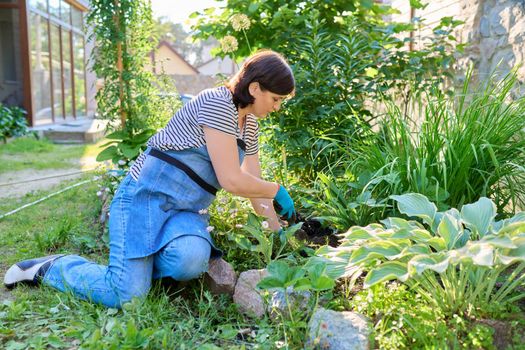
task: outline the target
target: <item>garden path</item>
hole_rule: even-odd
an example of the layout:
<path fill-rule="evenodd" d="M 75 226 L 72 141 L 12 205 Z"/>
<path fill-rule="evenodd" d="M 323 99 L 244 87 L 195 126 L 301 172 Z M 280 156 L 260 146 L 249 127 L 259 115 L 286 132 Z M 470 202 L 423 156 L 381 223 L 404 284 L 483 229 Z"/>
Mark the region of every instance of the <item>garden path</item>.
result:
<path fill-rule="evenodd" d="M 97 164 L 95 157 L 84 157 L 81 159 L 72 160 L 71 167 L 59 169 L 45 169 L 41 170 L 31 169 L 4 172 L 0 174 L 0 198 L 21 197 L 32 191 L 45 190 L 52 188 L 64 180 L 68 180 L 80 177 L 84 171 L 89 171 L 96 168 Z"/>

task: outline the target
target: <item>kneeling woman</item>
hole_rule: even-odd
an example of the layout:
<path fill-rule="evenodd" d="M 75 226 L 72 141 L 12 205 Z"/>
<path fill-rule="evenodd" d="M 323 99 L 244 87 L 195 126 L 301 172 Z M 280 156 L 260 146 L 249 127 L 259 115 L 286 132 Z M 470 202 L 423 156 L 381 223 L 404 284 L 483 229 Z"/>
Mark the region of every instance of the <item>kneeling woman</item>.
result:
<path fill-rule="evenodd" d="M 294 79 L 291 69 L 282 56 L 270 50 L 259 52 L 247 59 L 240 70 L 225 86 L 204 90 L 179 110 L 164 128 L 148 140 L 148 148 L 137 160 L 118 188 L 111 205 L 109 222 L 110 254 L 108 266 L 99 265 L 75 255 L 58 255 L 23 261 L 12 266 L 5 275 L 4 282 L 7 287 L 13 287 L 18 283 L 43 283 L 62 291 L 70 291 L 81 298 L 112 307 L 119 307 L 133 297 L 142 297 L 148 293 L 153 279 L 168 277 L 178 280 L 194 279 L 207 270 L 209 260 L 222 254 L 215 246 L 208 230 L 208 216 L 201 214 L 212 202 L 219 187 L 237 196 L 250 198 L 256 212 L 267 217 L 273 230 L 278 230 L 280 226 L 272 205 L 272 198 L 280 205 L 280 216 L 291 217 L 294 213 L 294 204 L 287 191 L 279 184 L 262 180 L 258 152 L 258 119 L 278 110 L 283 100 L 294 92 Z"/>

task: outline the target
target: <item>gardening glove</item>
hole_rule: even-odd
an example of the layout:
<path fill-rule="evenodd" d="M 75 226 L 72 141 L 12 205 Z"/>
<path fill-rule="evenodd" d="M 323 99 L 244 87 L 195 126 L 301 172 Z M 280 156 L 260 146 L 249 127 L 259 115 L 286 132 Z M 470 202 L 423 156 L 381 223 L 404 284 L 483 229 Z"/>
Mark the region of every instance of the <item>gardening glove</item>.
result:
<path fill-rule="evenodd" d="M 276 195 L 273 200 L 274 208 L 279 215 L 290 224 L 294 224 L 296 215 L 293 201 L 286 189 L 281 185 L 280 185 L 279 189 Z"/>

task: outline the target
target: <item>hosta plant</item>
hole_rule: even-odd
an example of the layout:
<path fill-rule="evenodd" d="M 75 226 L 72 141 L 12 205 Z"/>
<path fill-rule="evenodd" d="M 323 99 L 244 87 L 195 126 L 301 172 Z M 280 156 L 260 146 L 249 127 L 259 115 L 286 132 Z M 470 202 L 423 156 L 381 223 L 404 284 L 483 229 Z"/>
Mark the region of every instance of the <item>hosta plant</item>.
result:
<path fill-rule="evenodd" d="M 365 288 L 387 281 L 396 279 L 409 285 L 429 302 L 440 308 L 448 315 L 460 312 L 483 311 L 488 306 L 497 304 L 503 306 L 525 297 L 525 293 L 519 287 L 525 285 L 525 213 L 521 212 L 511 218 L 495 222 L 496 206 L 490 199 L 483 197 L 474 203 L 465 205 L 459 211 L 454 208 L 444 212 L 438 212 L 436 206 L 423 195 L 413 193 L 391 197 L 396 202 L 400 212 L 419 221 L 394 217 L 363 227 L 354 226 L 342 235 L 342 243 L 338 248 L 323 247 L 316 253 L 328 262 L 328 266 L 334 276 L 355 278 L 359 275 L 366 274 L 364 281 Z"/>

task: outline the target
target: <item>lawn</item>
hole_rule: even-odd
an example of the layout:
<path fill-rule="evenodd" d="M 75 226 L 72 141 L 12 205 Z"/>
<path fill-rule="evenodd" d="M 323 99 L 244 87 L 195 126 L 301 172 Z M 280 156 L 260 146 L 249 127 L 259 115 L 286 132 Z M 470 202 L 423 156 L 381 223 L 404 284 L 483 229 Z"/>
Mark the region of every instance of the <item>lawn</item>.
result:
<path fill-rule="evenodd" d="M 62 169 L 71 168 L 73 164 L 78 165 L 78 161 L 84 158 L 95 157 L 100 151 L 100 145 L 104 143 L 104 139 L 95 144 L 83 145 L 56 145 L 44 139 L 40 140 L 30 137 L 16 138 L 9 143 L 0 145 L 0 174 L 9 171 L 14 171 L 32 169 L 36 170 L 53 169 Z"/>

